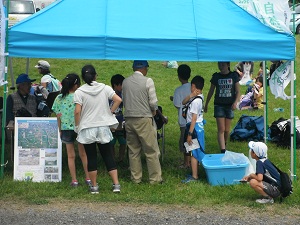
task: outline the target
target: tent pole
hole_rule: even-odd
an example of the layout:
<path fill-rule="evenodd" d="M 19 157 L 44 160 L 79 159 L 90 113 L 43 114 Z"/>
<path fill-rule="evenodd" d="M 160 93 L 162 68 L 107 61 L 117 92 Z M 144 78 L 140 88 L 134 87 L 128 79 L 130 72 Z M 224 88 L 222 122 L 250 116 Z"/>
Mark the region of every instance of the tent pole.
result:
<path fill-rule="evenodd" d="M 26 58 L 26 74 L 29 74 L 29 67 L 30 59 L 28 58 Z"/>
<path fill-rule="evenodd" d="M 10 88 L 9 89 L 14 91 L 16 86 L 15 83 L 14 77 L 13 66 L 13 60 L 10 56 L 8 59 L 8 68 L 10 76 L 11 82 Z"/>
<path fill-rule="evenodd" d="M 264 142 L 267 143 L 267 135 L 268 119 L 268 111 L 267 94 L 267 82 L 266 65 L 266 61 L 263 61 L 263 84 L 264 82 L 263 89 L 263 102 L 265 103 L 264 106 L 264 119 L 265 117 L 264 122 Z"/>
<path fill-rule="evenodd" d="M 294 61 L 292 61 L 291 64 L 291 103 L 290 101 L 291 107 L 291 128 L 290 126 L 291 134 L 291 176 L 292 180 L 295 180 L 296 178 L 296 166 L 295 168 L 296 160 L 296 156 L 295 158 L 296 153 L 295 148 L 296 146 L 295 141 L 296 143 L 295 132 L 296 131 L 295 128 L 296 128 L 295 124 L 296 119 L 295 114 L 295 94 L 294 75 Z"/>
<path fill-rule="evenodd" d="M 296 112 L 296 95 L 295 97 L 296 89 L 296 84 L 294 78 L 295 73 L 296 69 L 296 65 L 295 61 L 293 61 L 291 63 L 291 111 L 291 179 L 294 181 L 296 181 L 296 143 L 296 119 L 295 115 L 297 115 Z M 293 20 L 293 32 L 295 38 L 295 13 L 294 13 L 292 14 Z M 295 12 L 295 0 L 293 0 L 293 11 Z M 295 47 L 295 53 L 296 51 L 296 45 Z M 297 58 L 293 59 L 295 60 Z"/>
<path fill-rule="evenodd" d="M 7 88 L 7 84 L 4 84 L 3 87 L 3 106 L 2 119 L 2 123 L 1 130 L 2 128 L 1 151 L 1 161 L 0 178 L 3 178 L 4 176 L 4 169 L 5 163 L 4 165 L 5 147 L 5 135 L 6 117 L 6 104 Z M 7 73 L 8 57 L 8 53 L 7 55 L 8 49 L 8 21 L 9 7 L 10 1 L 8 0 L 7 3 L 6 13 L 5 18 L 6 18 L 5 37 L 5 67 L 4 80 L 7 81 Z"/>

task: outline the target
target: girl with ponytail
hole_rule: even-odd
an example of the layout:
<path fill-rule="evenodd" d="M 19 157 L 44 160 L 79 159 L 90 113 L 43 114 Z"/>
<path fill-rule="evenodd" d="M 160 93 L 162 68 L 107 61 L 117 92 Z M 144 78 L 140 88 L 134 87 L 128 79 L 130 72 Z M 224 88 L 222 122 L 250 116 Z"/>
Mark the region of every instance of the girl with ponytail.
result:
<path fill-rule="evenodd" d="M 88 169 L 92 184 L 90 188 L 90 194 L 99 194 L 99 188 L 96 180 L 97 178 L 97 147 L 104 161 L 107 170 L 112 180 L 112 190 L 115 194 L 120 192 L 120 186 L 118 178 L 117 168 L 112 151 L 110 146 L 110 142 L 113 138 L 110 128 L 116 129 L 119 123 L 114 114 L 113 113 L 119 106 L 122 101 L 121 99 L 110 86 L 97 82 L 96 79 L 97 74 L 94 67 L 91 65 L 87 65 L 82 68 L 82 79 L 86 83 L 76 90 L 74 96 L 74 102 L 76 103 L 75 110 L 75 129 L 78 134 L 77 141 L 83 144 L 88 158 Z M 114 103 L 110 109 L 108 100 L 113 100 Z"/>
<path fill-rule="evenodd" d="M 57 117 L 58 124 L 60 135 L 62 142 L 66 145 L 68 160 L 68 165 L 72 181 L 70 185 L 73 187 L 77 187 L 79 183 L 76 176 L 75 157 L 76 159 L 75 147 L 75 143 L 77 135 L 74 131 L 74 127 L 75 123 L 74 118 L 74 111 L 75 107 L 74 98 L 74 93 L 77 88 L 80 87 L 80 79 L 77 74 L 71 73 L 66 76 L 62 81 L 62 86 L 61 93 L 56 98 L 52 107 L 52 109 L 55 113 Z M 86 178 L 84 182 L 88 185 L 92 184 L 91 183 L 87 168 L 87 158 L 84 147 L 81 143 L 78 143 L 78 152 L 82 163 Z"/>

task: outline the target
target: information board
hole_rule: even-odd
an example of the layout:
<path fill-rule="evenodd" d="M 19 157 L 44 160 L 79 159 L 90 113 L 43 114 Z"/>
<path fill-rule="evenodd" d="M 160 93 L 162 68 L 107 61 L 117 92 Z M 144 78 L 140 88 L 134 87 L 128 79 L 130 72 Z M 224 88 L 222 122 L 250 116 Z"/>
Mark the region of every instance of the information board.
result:
<path fill-rule="evenodd" d="M 57 122 L 57 118 L 45 117 L 16 117 L 14 131 L 15 135 L 14 142 L 14 180 L 21 180 L 37 182 L 57 182 L 61 181 L 62 173 L 62 147 Z"/>

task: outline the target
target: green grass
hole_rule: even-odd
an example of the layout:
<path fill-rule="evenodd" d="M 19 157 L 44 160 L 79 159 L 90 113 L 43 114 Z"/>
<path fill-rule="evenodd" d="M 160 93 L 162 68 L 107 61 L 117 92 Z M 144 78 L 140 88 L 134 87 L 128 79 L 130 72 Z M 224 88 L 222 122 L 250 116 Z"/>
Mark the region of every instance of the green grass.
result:
<path fill-rule="evenodd" d="M 169 98 L 173 93 L 175 88 L 180 85 L 175 69 L 167 69 L 162 67 L 161 62 L 151 60 L 148 76 L 154 80 L 159 101 L 159 105 L 163 106 L 163 114 L 169 117 L 169 122 L 165 127 L 166 141 L 164 161 L 162 163 L 163 178 L 167 182 L 163 185 L 151 185 L 147 183 L 148 176 L 146 166 L 144 166 L 143 176 L 144 182 L 140 185 L 135 185 L 130 182 L 130 175 L 127 162 L 118 169 L 120 182 L 122 186 L 122 193 L 118 195 L 112 194 L 110 189 L 111 181 L 105 170 L 102 159 L 99 157 L 100 165 L 98 179 L 101 193 L 96 197 L 91 195 L 87 192 L 87 188 L 83 185 L 76 189 L 69 188 L 70 177 L 67 165 L 67 161 L 65 148 L 63 148 L 63 177 L 61 183 L 38 183 L 13 181 L 13 165 L 10 159 L 10 149 L 9 142 L 5 147 L 5 161 L 10 160 L 5 168 L 4 178 L 0 180 L 0 200 L 24 201 L 30 204 L 47 204 L 54 201 L 73 200 L 93 202 L 110 202 L 142 204 L 180 204 L 197 207 L 209 207 L 216 206 L 224 209 L 230 206 L 238 209 L 245 206 L 259 209 L 264 207 L 253 203 L 257 195 L 247 185 L 221 186 L 210 186 L 207 182 L 203 166 L 199 167 L 201 182 L 185 185 L 180 182 L 188 172 L 177 168 L 182 159 L 177 146 L 179 134 L 176 110 Z M 97 80 L 110 85 L 110 77 L 118 72 L 126 77 L 132 74 L 132 61 L 83 60 L 51 59 L 47 59 L 51 65 L 51 72 L 60 80 L 73 71 L 79 74 L 82 67 L 86 64 L 94 64 L 98 73 Z M 208 111 L 204 116 L 207 121 L 205 128 L 207 153 L 220 153 L 216 137 L 217 132 L 215 119 L 213 115 L 213 104 L 211 100 Z M 268 96 L 268 125 L 280 117 L 290 118 L 290 101 L 277 100 L 269 91 Z M 192 68 L 192 77 L 199 74 L 205 78 L 204 95 L 206 97 L 210 83 L 211 75 L 218 70 L 216 62 L 178 62 L 179 64 L 186 63 Z M 287 172 L 290 168 L 290 150 L 277 147 L 272 143 L 268 143 L 269 151 L 269 158 L 283 170 Z M 294 193 L 281 204 L 278 210 L 291 207 L 300 208 L 300 199 L 299 182 L 298 178 L 294 183 Z M 229 142 L 227 148 L 232 151 L 248 154 L 247 142 Z M 26 66 L 26 59 L 19 59 L 13 58 L 13 71 L 16 78 L 18 74 L 25 72 Z M 235 117 L 232 123 L 232 129 L 242 114 L 259 116 L 263 115 L 263 111 L 235 111 Z M 29 77 L 40 80 L 40 76 L 34 67 L 38 59 L 30 59 Z M 78 158 L 77 161 L 78 180 L 83 181 L 84 175 Z M 273 108 L 283 107 L 285 112 L 273 112 Z M 259 62 L 255 62 L 254 75 L 258 70 Z M 296 166 L 296 175 L 300 172 L 299 162 Z M 299 46 L 300 37 L 298 34 L 296 42 Z M 297 54 L 296 63 L 300 62 L 300 58 Z M 236 64 L 232 61 L 231 68 Z M 246 88 L 242 87 L 242 94 Z M 297 96 L 300 92 L 297 87 Z M 290 92 L 288 86 L 286 93 Z M 3 86 L 0 90 L 3 94 Z M 300 69 L 297 65 L 298 74 Z"/>

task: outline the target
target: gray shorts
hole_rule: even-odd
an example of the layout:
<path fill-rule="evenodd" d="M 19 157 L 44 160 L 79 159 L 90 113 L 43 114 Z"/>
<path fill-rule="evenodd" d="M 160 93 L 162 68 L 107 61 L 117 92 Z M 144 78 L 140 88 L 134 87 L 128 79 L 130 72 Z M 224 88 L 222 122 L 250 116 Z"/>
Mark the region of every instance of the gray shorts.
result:
<path fill-rule="evenodd" d="M 180 127 L 180 135 L 179 144 L 179 148 L 180 152 L 186 152 L 184 145 L 184 142 L 187 140 L 184 140 L 185 128 L 186 127 Z"/>
<path fill-rule="evenodd" d="M 274 198 L 278 197 L 280 195 L 280 191 L 276 185 L 273 185 L 264 181 L 262 181 L 264 187 L 263 189 L 266 194 L 271 197 Z"/>

